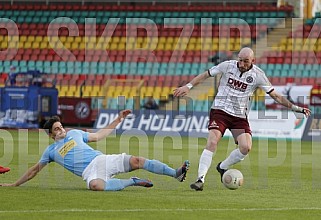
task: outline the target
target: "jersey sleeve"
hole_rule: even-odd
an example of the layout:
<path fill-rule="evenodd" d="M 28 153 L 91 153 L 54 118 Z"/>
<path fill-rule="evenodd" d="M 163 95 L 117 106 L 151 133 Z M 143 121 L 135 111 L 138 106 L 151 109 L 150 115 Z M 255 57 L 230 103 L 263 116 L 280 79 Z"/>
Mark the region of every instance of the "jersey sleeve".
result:
<path fill-rule="evenodd" d="M 224 61 L 226 62 L 223 62 L 217 65 L 212 67 L 208 70 L 208 74 L 213 77 L 217 75 L 217 74 L 224 73 L 226 72 L 229 66 L 230 61 L 229 63 L 229 61 Z"/>
<path fill-rule="evenodd" d="M 260 73 L 262 74 L 259 74 L 257 81 L 257 86 L 267 93 L 267 94 L 271 93 L 274 89 L 272 85 L 265 74 L 264 73 Z"/>
<path fill-rule="evenodd" d="M 86 143 L 88 143 L 88 140 L 89 132 L 84 132 L 86 131 L 75 129 L 71 129 L 73 130 L 68 131 L 68 134 L 73 136 L 75 137 L 82 138 L 82 140 Z"/>
<path fill-rule="evenodd" d="M 85 143 L 88 143 L 88 137 L 89 133 L 87 132 L 83 132 L 83 139 Z"/>
<path fill-rule="evenodd" d="M 43 153 L 39 161 L 39 163 L 46 165 L 47 164 L 51 162 L 52 160 L 50 158 L 49 151 L 49 147 L 47 147 L 45 151 Z"/>
<path fill-rule="evenodd" d="M 88 143 L 88 138 L 89 132 L 86 132 L 81 130 L 77 130 L 77 132 L 79 132 L 82 136 L 84 142 L 87 143 Z"/>

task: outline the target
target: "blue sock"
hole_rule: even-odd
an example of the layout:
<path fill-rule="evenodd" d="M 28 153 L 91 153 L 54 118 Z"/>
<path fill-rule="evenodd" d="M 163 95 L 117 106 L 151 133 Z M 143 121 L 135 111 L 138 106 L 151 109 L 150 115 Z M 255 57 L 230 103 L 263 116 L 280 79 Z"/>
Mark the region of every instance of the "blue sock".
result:
<path fill-rule="evenodd" d="M 176 175 L 176 170 L 161 162 L 157 160 L 150 160 L 146 159 L 144 164 L 143 169 L 144 169 L 153 173 L 175 177 Z"/>
<path fill-rule="evenodd" d="M 105 191 L 118 191 L 124 189 L 126 187 L 134 185 L 134 181 L 131 179 L 110 179 L 106 181 L 105 187 Z"/>

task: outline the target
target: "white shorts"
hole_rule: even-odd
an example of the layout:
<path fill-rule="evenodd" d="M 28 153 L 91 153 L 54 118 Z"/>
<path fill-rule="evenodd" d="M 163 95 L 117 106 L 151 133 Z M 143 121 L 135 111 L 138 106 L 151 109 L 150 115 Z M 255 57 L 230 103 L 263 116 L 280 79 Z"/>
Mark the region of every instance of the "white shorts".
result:
<path fill-rule="evenodd" d="M 116 175 L 120 173 L 128 172 L 128 167 L 125 167 L 124 161 L 125 162 L 129 162 L 130 155 L 127 155 L 124 153 L 121 154 L 103 155 L 101 155 L 97 156 L 86 168 L 82 173 L 83 181 L 84 179 L 87 183 L 87 187 L 89 190 L 89 184 L 92 180 L 97 179 L 101 179 L 105 181 L 112 178 Z"/>

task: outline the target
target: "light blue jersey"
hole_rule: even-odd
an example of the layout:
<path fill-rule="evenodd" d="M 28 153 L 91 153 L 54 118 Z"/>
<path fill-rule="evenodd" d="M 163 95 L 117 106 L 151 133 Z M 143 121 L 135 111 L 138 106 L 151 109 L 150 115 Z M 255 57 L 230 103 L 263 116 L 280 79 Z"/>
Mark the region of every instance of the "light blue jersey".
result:
<path fill-rule="evenodd" d="M 74 129 L 69 131 L 64 139 L 58 141 L 54 143 L 47 147 L 42 156 L 39 162 L 43 164 L 49 163 L 53 161 L 59 164 L 76 175 L 81 176 L 83 172 L 90 162 L 97 156 L 102 154 L 101 152 L 93 149 L 87 144 L 88 140 L 88 132 L 83 131 Z"/>

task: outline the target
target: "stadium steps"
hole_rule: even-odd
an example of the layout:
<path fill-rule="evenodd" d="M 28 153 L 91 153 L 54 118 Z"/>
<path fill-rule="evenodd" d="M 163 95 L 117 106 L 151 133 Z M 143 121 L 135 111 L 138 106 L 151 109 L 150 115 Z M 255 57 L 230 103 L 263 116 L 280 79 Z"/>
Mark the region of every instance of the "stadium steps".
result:
<path fill-rule="evenodd" d="M 265 47 L 269 47 L 275 49 L 278 49 L 276 48 L 275 48 L 278 43 L 293 30 L 296 30 L 299 26 L 303 24 L 301 19 L 297 19 L 287 18 L 285 20 L 276 26 L 273 30 L 269 32 L 269 34 L 258 40 L 254 47 L 255 49 L 256 56 L 257 58 L 262 57 L 267 48 Z"/>

